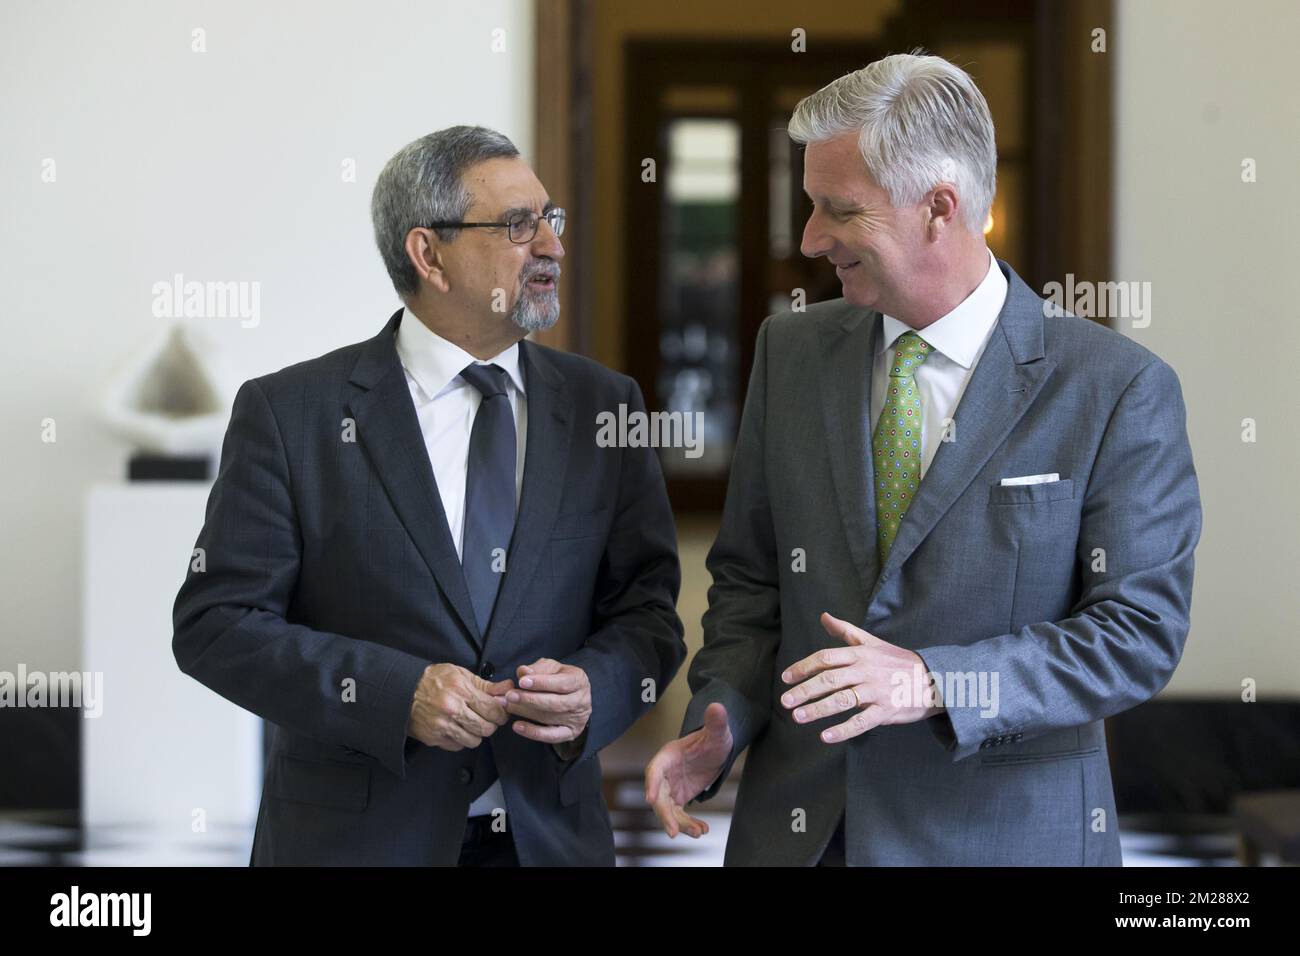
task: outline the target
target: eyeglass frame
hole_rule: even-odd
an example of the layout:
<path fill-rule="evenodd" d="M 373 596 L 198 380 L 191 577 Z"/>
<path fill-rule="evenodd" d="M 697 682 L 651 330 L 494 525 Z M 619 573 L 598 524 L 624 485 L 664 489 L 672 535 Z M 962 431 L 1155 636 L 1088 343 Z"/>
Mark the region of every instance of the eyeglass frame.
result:
<path fill-rule="evenodd" d="M 546 220 L 557 238 L 563 233 L 567 216 L 566 209 L 556 206 L 549 206 L 540 216 L 531 210 L 510 210 L 510 216 L 524 215 L 534 218 L 533 231 L 526 239 L 516 240 L 511 237 L 511 223 L 509 219 L 498 222 L 460 222 L 442 221 L 429 224 L 425 227 L 430 229 L 451 228 L 506 228 L 509 241 L 514 244 L 526 244 L 534 240 L 540 227 L 541 221 Z M 559 227 L 550 219 L 558 215 Z"/>

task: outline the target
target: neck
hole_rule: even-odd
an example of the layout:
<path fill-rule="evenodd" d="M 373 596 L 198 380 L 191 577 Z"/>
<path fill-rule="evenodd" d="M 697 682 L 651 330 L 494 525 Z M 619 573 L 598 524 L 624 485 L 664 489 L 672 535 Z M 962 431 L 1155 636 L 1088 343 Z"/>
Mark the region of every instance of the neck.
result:
<path fill-rule="evenodd" d="M 915 330 L 923 329 L 949 313 L 974 292 L 987 276 L 989 268 L 989 255 L 986 247 L 982 241 L 968 251 L 964 251 L 958 262 L 939 270 L 935 278 L 926 280 L 924 287 L 917 290 L 918 295 L 915 301 L 908 303 L 903 314 L 889 313 Z"/>
<path fill-rule="evenodd" d="M 405 303 L 408 309 L 428 328 L 437 335 L 454 344 L 477 359 L 485 361 L 498 355 L 523 338 L 527 334 L 503 315 L 500 321 L 487 325 L 478 317 L 436 308 L 433 303 L 422 297 L 417 297 Z"/>

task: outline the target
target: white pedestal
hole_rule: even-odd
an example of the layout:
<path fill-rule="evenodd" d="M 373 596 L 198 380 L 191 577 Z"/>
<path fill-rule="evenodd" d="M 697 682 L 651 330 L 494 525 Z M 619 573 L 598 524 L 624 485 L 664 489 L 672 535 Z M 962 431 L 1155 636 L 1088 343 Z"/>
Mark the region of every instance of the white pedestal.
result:
<path fill-rule="evenodd" d="M 202 523 L 210 485 L 204 482 L 150 482 L 96 486 L 90 490 L 86 507 L 83 671 L 102 672 L 102 716 L 83 720 L 83 820 L 87 826 L 151 831 L 159 844 L 197 848 L 237 829 L 241 833 L 255 822 L 262 777 L 261 719 L 218 696 L 180 671 L 171 652 L 172 607 Z M 206 831 L 195 831 L 198 810 L 206 816 Z"/>

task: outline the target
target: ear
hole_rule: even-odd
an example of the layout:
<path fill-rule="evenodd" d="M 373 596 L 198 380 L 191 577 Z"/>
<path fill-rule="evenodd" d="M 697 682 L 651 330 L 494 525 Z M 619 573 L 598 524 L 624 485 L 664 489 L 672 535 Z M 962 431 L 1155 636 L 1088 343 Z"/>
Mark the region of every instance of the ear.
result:
<path fill-rule="evenodd" d="M 405 250 L 409 259 L 422 279 L 430 283 L 437 291 L 445 293 L 450 291 L 450 283 L 445 266 L 442 243 L 432 229 L 416 228 L 407 233 L 405 244 Z"/>
<path fill-rule="evenodd" d="M 955 186 L 949 183 L 941 183 L 929 194 L 927 206 L 927 237 L 933 241 L 938 239 L 942 234 L 943 230 L 957 224 L 957 216 L 959 208 L 959 199 Z"/>

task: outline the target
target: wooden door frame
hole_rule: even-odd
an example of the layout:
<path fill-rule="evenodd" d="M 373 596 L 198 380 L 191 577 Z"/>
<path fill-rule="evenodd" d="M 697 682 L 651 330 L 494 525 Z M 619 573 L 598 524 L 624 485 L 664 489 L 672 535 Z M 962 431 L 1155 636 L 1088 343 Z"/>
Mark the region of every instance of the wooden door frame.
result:
<path fill-rule="evenodd" d="M 1113 127 L 1113 75 L 1111 55 L 1090 52 L 1091 30 L 1103 28 L 1113 49 L 1113 0 L 984 0 L 977 4 L 952 0 L 907 3 L 876 39 L 819 48 L 815 53 L 793 54 L 785 40 L 694 41 L 689 39 L 640 37 L 627 41 L 624 102 L 649 102 L 658 89 L 637 65 L 639 52 L 676 47 L 706 65 L 742 48 L 761 48 L 766 56 L 817 56 L 823 65 L 830 56 L 858 54 L 853 69 L 886 52 L 940 48 L 945 40 L 997 35 L 1018 24 L 1031 33 L 1028 71 L 1032 85 L 1026 130 L 1032 144 L 1031 182 L 1024 199 L 1033 240 L 1017 270 L 1035 290 L 1071 271 L 1078 280 L 1106 281 L 1112 274 Z M 536 171 L 553 196 L 562 196 L 574 227 L 560 291 L 564 318 L 556 328 L 537 337 L 546 344 L 584 353 L 591 348 L 593 315 L 591 223 L 593 211 L 593 0 L 536 0 Z M 658 316 L 629 286 L 624 289 L 627 366 L 654 411 Z M 765 277 L 751 275 L 754 256 L 742 256 L 739 375 L 742 402 L 752 364 L 754 333 L 767 310 Z M 659 224 L 642 221 L 635 248 L 631 229 L 622 251 L 627 278 L 658 266 Z M 653 133 L 627 115 L 622 168 L 639 171 L 639 157 L 664 155 Z M 757 149 L 741 148 L 741 195 L 766 194 L 766 142 Z M 720 509 L 725 479 L 706 493 L 676 487 L 673 506 L 685 511 Z M 629 172 L 625 187 L 625 220 L 633 222 L 645 197 L 639 177 Z M 767 237 L 766 217 L 742 206 L 741 237 Z"/>
<path fill-rule="evenodd" d="M 535 120 L 533 169 L 553 200 L 566 209 L 568 228 L 563 241 L 566 251 L 560 288 L 561 320 L 553 329 L 532 336 L 544 345 L 588 355 L 592 340 L 592 186 L 594 161 L 592 80 L 593 70 L 593 0 L 535 0 L 534 116 Z"/>
<path fill-rule="evenodd" d="M 869 48 L 860 43 L 820 47 L 816 61 L 792 51 L 788 42 L 759 40 L 726 41 L 640 38 L 627 41 L 624 103 L 655 104 L 668 84 L 716 85 L 721 77 L 733 81 L 750 76 L 765 85 L 764 67 L 784 61 L 783 85 L 797 81 L 800 72 L 812 77 L 835 74 L 834 63 L 847 71 L 871 61 Z M 627 221 L 638 225 L 624 232 L 625 315 L 627 373 L 637 380 L 651 410 L 656 410 L 659 341 L 658 289 L 647 295 L 637 295 L 629 282 L 634 275 L 659 276 L 663 226 L 656 214 L 655 192 L 666 180 L 667 143 L 660 141 L 663 130 L 628 112 L 624 116 L 624 168 L 628 170 L 624 186 L 624 208 Z M 766 262 L 769 224 L 766 204 L 750 204 L 738 203 L 737 233 L 740 258 L 737 341 L 737 393 L 733 396 L 738 411 L 742 408 L 753 360 L 758 328 L 768 313 L 767 280 L 761 270 Z M 741 98 L 734 116 L 740 125 L 739 192 L 742 197 L 768 194 L 768 140 L 763 134 L 753 143 L 744 138 L 748 132 L 767 129 L 770 117 L 763 111 L 765 96 Z M 678 512 L 719 512 L 725 499 L 726 474 L 713 477 L 667 477 L 670 499 Z M 644 157 L 656 158 L 658 183 L 647 184 L 638 175 Z M 689 116 L 689 111 L 676 111 L 674 115 Z"/>

